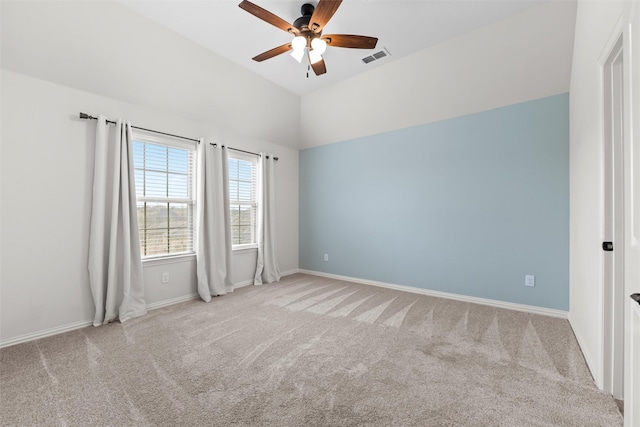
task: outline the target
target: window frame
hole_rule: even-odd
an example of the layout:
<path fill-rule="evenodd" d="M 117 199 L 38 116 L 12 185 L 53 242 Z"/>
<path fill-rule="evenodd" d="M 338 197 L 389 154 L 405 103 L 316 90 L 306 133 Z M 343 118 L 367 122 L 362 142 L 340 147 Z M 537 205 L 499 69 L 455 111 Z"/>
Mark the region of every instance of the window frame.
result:
<path fill-rule="evenodd" d="M 161 135 L 151 132 L 138 129 L 132 129 L 132 144 L 137 141 L 142 143 L 158 145 L 166 147 L 187 150 L 191 158 L 187 160 L 188 193 L 189 197 L 172 197 L 138 196 L 138 190 L 136 187 L 136 207 L 141 203 L 177 203 L 186 204 L 190 210 L 188 214 L 187 226 L 190 245 L 190 249 L 179 252 L 168 252 L 160 254 L 145 255 L 143 248 L 143 239 L 140 238 L 140 249 L 142 261 L 146 263 L 153 261 L 168 261 L 172 259 L 187 257 L 194 257 L 196 254 L 196 236 L 197 182 L 197 158 L 198 154 L 197 143 L 166 135 Z M 149 170 L 146 168 L 137 168 L 134 157 L 133 162 L 134 173 L 139 170 Z M 144 228 L 138 224 L 139 233 L 142 234 L 143 230 L 147 230 L 146 223 Z M 171 230 L 170 223 L 168 224 L 167 230 Z M 170 211 L 168 206 L 168 216 Z"/>
<path fill-rule="evenodd" d="M 254 170 L 252 183 L 252 190 L 253 196 L 251 201 L 236 201 L 231 199 L 231 192 L 229 188 L 229 207 L 230 213 L 233 205 L 253 206 L 255 210 L 252 227 L 253 243 L 233 244 L 233 234 L 232 223 L 229 224 L 232 241 L 232 252 L 251 251 L 258 248 L 258 218 L 260 205 L 258 185 L 259 177 L 259 167 L 258 156 L 254 154 L 250 154 L 237 151 L 228 151 L 227 156 L 228 160 L 246 161 L 252 163 Z M 231 174 L 228 172 L 227 181 L 227 185 L 230 187 L 232 179 Z M 229 171 L 231 165 L 228 165 L 228 171 Z"/>

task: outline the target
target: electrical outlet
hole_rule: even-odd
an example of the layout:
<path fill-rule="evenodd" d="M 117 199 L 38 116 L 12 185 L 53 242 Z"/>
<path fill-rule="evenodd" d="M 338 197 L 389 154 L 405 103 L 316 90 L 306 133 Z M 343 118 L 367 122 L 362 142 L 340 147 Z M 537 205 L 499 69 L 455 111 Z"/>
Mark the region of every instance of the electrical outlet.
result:
<path fill-rule="evenodd" d="M 162 273 L 162 277 L 161 279 L 162 283 L 168 283 L 169 281 L 169 274 L 168 272 L 164 272 Z"/>
<path fill-rule="evenodd" d="M 324 261 L 327 262 L 328 262 L 329 258 L 328 254 L 324 254 Z"/>
<path fill-rule="evenodd" d="M 525 286 L 530 287 L 534 287 L 535 285 L 535 276 L 533 275 L 525 275 Z"/>

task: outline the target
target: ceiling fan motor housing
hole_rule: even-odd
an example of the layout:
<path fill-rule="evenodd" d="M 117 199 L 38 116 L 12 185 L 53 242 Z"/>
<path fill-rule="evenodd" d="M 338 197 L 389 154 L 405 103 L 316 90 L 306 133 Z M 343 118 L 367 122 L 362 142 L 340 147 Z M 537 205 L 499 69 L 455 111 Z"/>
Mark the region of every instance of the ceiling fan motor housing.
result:
<path fill-rule="evenodd" d="M 312 16 L 315 9 L 314 5 L 309 3 L 304 3 L 301 8 L 301 14 L 303 15 L 294 21 L 293 26 L 299 30 L 301 36 L 306 37 L 308 46 L 309 46 L 312 39 L 320 36 L 322 32 L 314 32 L 309 28 L 309 24 Z"/>
<path fill-rule="evenodd" d="M 302 16 L 295 20 L 292 25 L 300 31 L 308 30 L 307 29 L 315 8 L 312 4 L 306 3 L 301 8 Z"/>
<path fill-rule="evenodd" d="M 312 16 L 315 9 L 315 7 L 314 5 L 309 3 L 306 3 L 301 6 L 301 13 L 303 17 L 307 16 L 311 17 Z"/>

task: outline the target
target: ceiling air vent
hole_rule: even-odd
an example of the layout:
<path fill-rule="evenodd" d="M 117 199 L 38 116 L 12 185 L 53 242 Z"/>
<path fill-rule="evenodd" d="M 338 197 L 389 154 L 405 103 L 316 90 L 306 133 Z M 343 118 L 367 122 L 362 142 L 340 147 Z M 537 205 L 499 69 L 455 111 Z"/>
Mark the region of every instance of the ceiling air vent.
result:
<path fill-rule="evenodd" d="M 382 48 L 384 49 L 378 52 L 377 52 L 372 55 L 362 58 L 362 61 L 366 64 L 368 64 L 375 61 L 383 58 L 387 56 L 390 56 L 390 54 L 386 48 Z"/>

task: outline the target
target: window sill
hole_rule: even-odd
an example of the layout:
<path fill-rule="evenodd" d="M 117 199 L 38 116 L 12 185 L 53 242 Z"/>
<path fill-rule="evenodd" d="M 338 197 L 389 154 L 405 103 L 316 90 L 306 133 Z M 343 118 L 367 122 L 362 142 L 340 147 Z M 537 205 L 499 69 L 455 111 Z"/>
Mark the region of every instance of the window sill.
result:
<path fill-rule="evenodd" d="M 257 252 L 258 245 L 257 247 L 256 243 L 251 245 L 240 245 L 232 249 L 233 254 L 239 254 L 253 252 Z"/>
<path fill-rule="evenodd" d="M 186 254 L 179 255 L 154 258 L 142 259 L 143 268 L 152 266 L 169 264 L 178 263 L 191 262 L 196 260 L 196 253 L 190 253 Z"/>
<path fill-rule="evenodd" d="M 151 267 L 159 265 L 171 264 L 175 263 L 194 262 L 196 259 L 196 255 L 197 254 L 193 253 L 179 255 L 154 258 L 142 259 L 143 268 L 147 267 Z M 258 245 L 243 245 L 232 249 L 232 253 L 235 254 L 253 253 L 257 252 Z"/>

